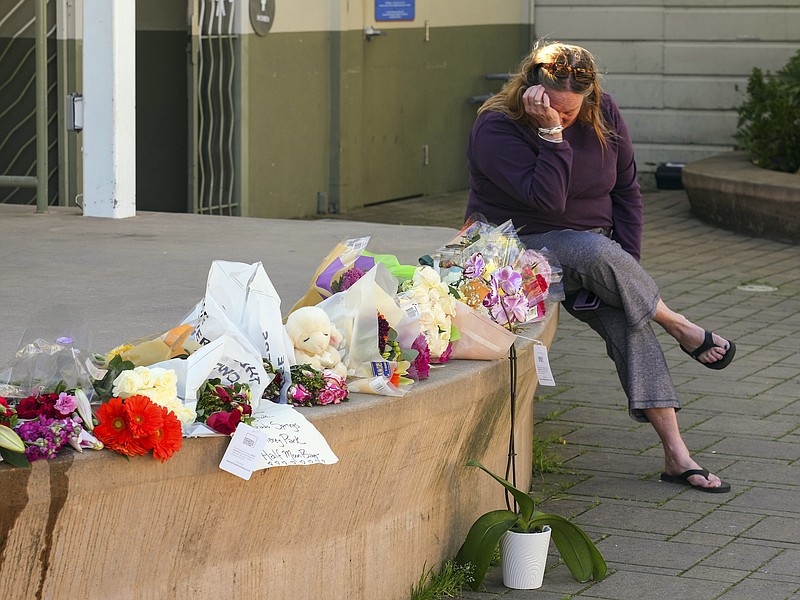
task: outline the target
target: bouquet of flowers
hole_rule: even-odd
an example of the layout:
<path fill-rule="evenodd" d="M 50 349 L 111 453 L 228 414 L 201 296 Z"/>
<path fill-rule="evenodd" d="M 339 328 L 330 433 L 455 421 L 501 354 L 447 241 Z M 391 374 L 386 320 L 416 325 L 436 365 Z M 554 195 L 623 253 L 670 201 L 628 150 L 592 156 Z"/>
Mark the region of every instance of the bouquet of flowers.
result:
<path fill-rule="evenodd" d="M 64 446 L 68 444 L 80 452 L 85 448 L 101 449 L 103 445 L 90 431 L 94 425 L 88 400 L 82 390 L 65 391 L 62 384 L 56 387 L 56 392 L 35 394 L 18 400 L 15 408 L 6 398 L 0 398 L 0 425 L 14 433 L 14 438 L 4 429 L 2 433 L 9 444 L 5 445 L 6 450 L 20 452 L 21 447 L 28 462 L 54 458 Z M 18 466 L 22 466 L 17 457 L 3 455 L 5 460 Z"/>
<path fill-rule="evenodd" d="M 344 379 L 332 370 L 326 370 L 319 371 L 308 365 L 293 365 L 291 369 L 292 383 L 288 391 L 289 402 L 295 406 L 304 406 L 338 404 L 348 400 L 348 389 Z"/>
<path fill-rule="evenodd" d="M 140 366 L 130 369 L 122 370 L 112 382 L 112 393 L 114 397 L 125 399 L 135 395 L 142 395 L 147 397 L 157 405 L 164 407 L 176 415 L 182 424 L 188 425 L 196 420 L 196 411 L 183 403 L 177 395 L 177 376 L 174 370 L 157 367 L 152 368 Z"/>
<path fill-rule="evenodd" d="M 152 450 L 154 459 L 160 459 L 162 463 L 168 459 L 182 447 L 182 429 L 181 424 L 174 412 L 163 406 L 157 404 L 145 395 L 135 394 L 125 398 L 113 397 L 99 407 L 96 413 L 98 423 L 95 429 L 95 434 L 108 448 L 126 456 L 143 456 Z"/>
<path fill-rule="evenodd" d="M 240 421 L 250 425 L 254 419 L 252 415 L 251 393 L 248 385 L 237 382 L 230 386 L 222 385 L 220 378 L 214 378 L 206 382 L 200 389 L 196 407 L 197 421 L 204 423 L 212 429 L 224 435 L 233 434 Z"/>
<path fill-rule="evenodd" d="M 444 279 L 450 286 L 451 292 L 468 306 L 491 317 L 494 322 L 513 331 L 521 324 L 542 320 L 546 313 L 545 299 L 563 299 L 563 292 L 551 287 L 560 281 L 560 269 L 554 268 L 552 258 L 545 256 L 546 252 L 525 249 L 509 221 L 498 227 L 493 227 L 479 221 L 473 221 L 463 229 L 460 242 L 448 244 L 440 252 L 440 266 L 448 271 Z"/>
<path fill-rule="evenodd" d="M 416 269 L 411 279 L 401 283 L 397 299 L 399 305 L 408 313 L 414 313 L 418 314 L 420 325 L 428 347 L 430 360 L 434 362 L 447 362 L 451 348 L 452 319 L 455 315 L 455 301 L 446 283 L 442 282 L 439 273 L 429 266 L 421 266 Z"/>

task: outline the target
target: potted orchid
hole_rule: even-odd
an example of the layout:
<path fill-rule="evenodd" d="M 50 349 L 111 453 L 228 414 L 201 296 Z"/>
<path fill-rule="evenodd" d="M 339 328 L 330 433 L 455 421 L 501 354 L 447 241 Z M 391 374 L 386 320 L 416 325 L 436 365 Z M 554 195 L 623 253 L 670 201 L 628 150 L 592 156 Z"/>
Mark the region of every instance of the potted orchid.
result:
<path fill-rule="evenodd" d="M 566 565 L 576 580 L 582 583 L 591 579 L 598 581 L 605 577 L 607 569 L 605 561 L 590 538 L 577 525 L 558 515 L 536 511 L 532 498 L 506 480 L 494 474 L 476 460 L 471 460 L 466 465 L 478 467 L 495 479 L 511 493 L 518 507 L 516 511 L 505 509 L 491 511 L 478 518 L 472 526 L 455 559 L 458 565 L 472 565 L 472 588 L 477 590 L 484 578 L 496 548 L 500 543 L 504 585 L 518 589 L 533 589 L 540 586 L 551 535 Z M 530 544 L 537 544 L 536 535 L 544 535 L 547 541 L 539 544 L 540 556 L 534 556 L 529 548 Z"/>

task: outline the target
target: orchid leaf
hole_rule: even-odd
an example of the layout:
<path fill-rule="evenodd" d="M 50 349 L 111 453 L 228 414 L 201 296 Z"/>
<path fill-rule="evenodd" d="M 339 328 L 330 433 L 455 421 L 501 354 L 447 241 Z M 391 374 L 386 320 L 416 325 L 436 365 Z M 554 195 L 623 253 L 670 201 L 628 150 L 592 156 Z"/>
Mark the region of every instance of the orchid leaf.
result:
<path fill-rule="evenodd" d="M 470 585 L 476 590 L 484 578 L 500 538 L 518 521 L 518 515 L 512 511 L 506 510 L 497 510 L 485 514 L 478 518 L 469 531 L 465 541 L 458 552 L 455 561 L 459 565 L 472 565 L 472 581 Z"/>
<path fill-rule="evenodd" d="M 485 467 L 477 460 L 470 460 L 466 466 L 477 466 L 504 486 L 514 497 L 519 508 L 521 518 L 526 522 L 530 521 L 534 512 L 535 506 L 531 497 L 526 493 L 518 489 L 512 484 L 506 480 L 494 474 Z"/>
<path fill-rule="evenodd" d="M 607 569 L 605 561 L 597 548 L 585 532 L 576 525 L 561 516 L 537 512 L 531 521 L 531 525 L 543 526 L 548 524 L 551 528 L 551 537 L 566 565 L 576 580 L 580 582 L 585 582 L 591 579 L 598 581 L 605 577 Z"/>

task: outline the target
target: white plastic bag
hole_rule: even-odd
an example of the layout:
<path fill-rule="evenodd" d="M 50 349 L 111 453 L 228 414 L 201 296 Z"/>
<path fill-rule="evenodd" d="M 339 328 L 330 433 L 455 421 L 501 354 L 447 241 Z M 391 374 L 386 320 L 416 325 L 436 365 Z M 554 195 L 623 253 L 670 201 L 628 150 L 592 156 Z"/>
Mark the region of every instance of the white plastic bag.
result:
<path fill-rule="evenodd" d="M 281 402 L 286 402 L 285 391 L 291 383 L 289 367 L 294 361 L 293 349 L 284 329 L 280 311 L 280 299 L 261 262 L 250 264 L 226 261 L 213 261 L 208 277 L 205 297 L 186 322 L 196 320 L 194 335 L 196 341 L 203 344 L 225 335 L 229 336 L 235 341 L 226 343 L 226 354 L 229 348 L 238 355 L 233 362 L 225 362 L 221 374 L 227 368 L 234 368 L 236 362 L 240 363 L 251 378 L 260 380 L 258 398 L 272 378 L 265 372 L 261 358 L 266 358 L 282 376 Z M 250 385 L 255 400 L 257 387 Z"/>

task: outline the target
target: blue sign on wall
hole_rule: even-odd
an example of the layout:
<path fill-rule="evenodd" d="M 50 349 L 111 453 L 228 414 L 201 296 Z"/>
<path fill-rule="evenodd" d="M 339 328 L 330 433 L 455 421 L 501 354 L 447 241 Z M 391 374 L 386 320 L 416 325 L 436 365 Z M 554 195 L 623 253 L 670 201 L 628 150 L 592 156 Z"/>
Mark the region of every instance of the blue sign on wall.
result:
<path fill-rule="evenodd" d="M 375 21 L 413 21 L 415 17 L 415 0 L 375 0 Z"/>

